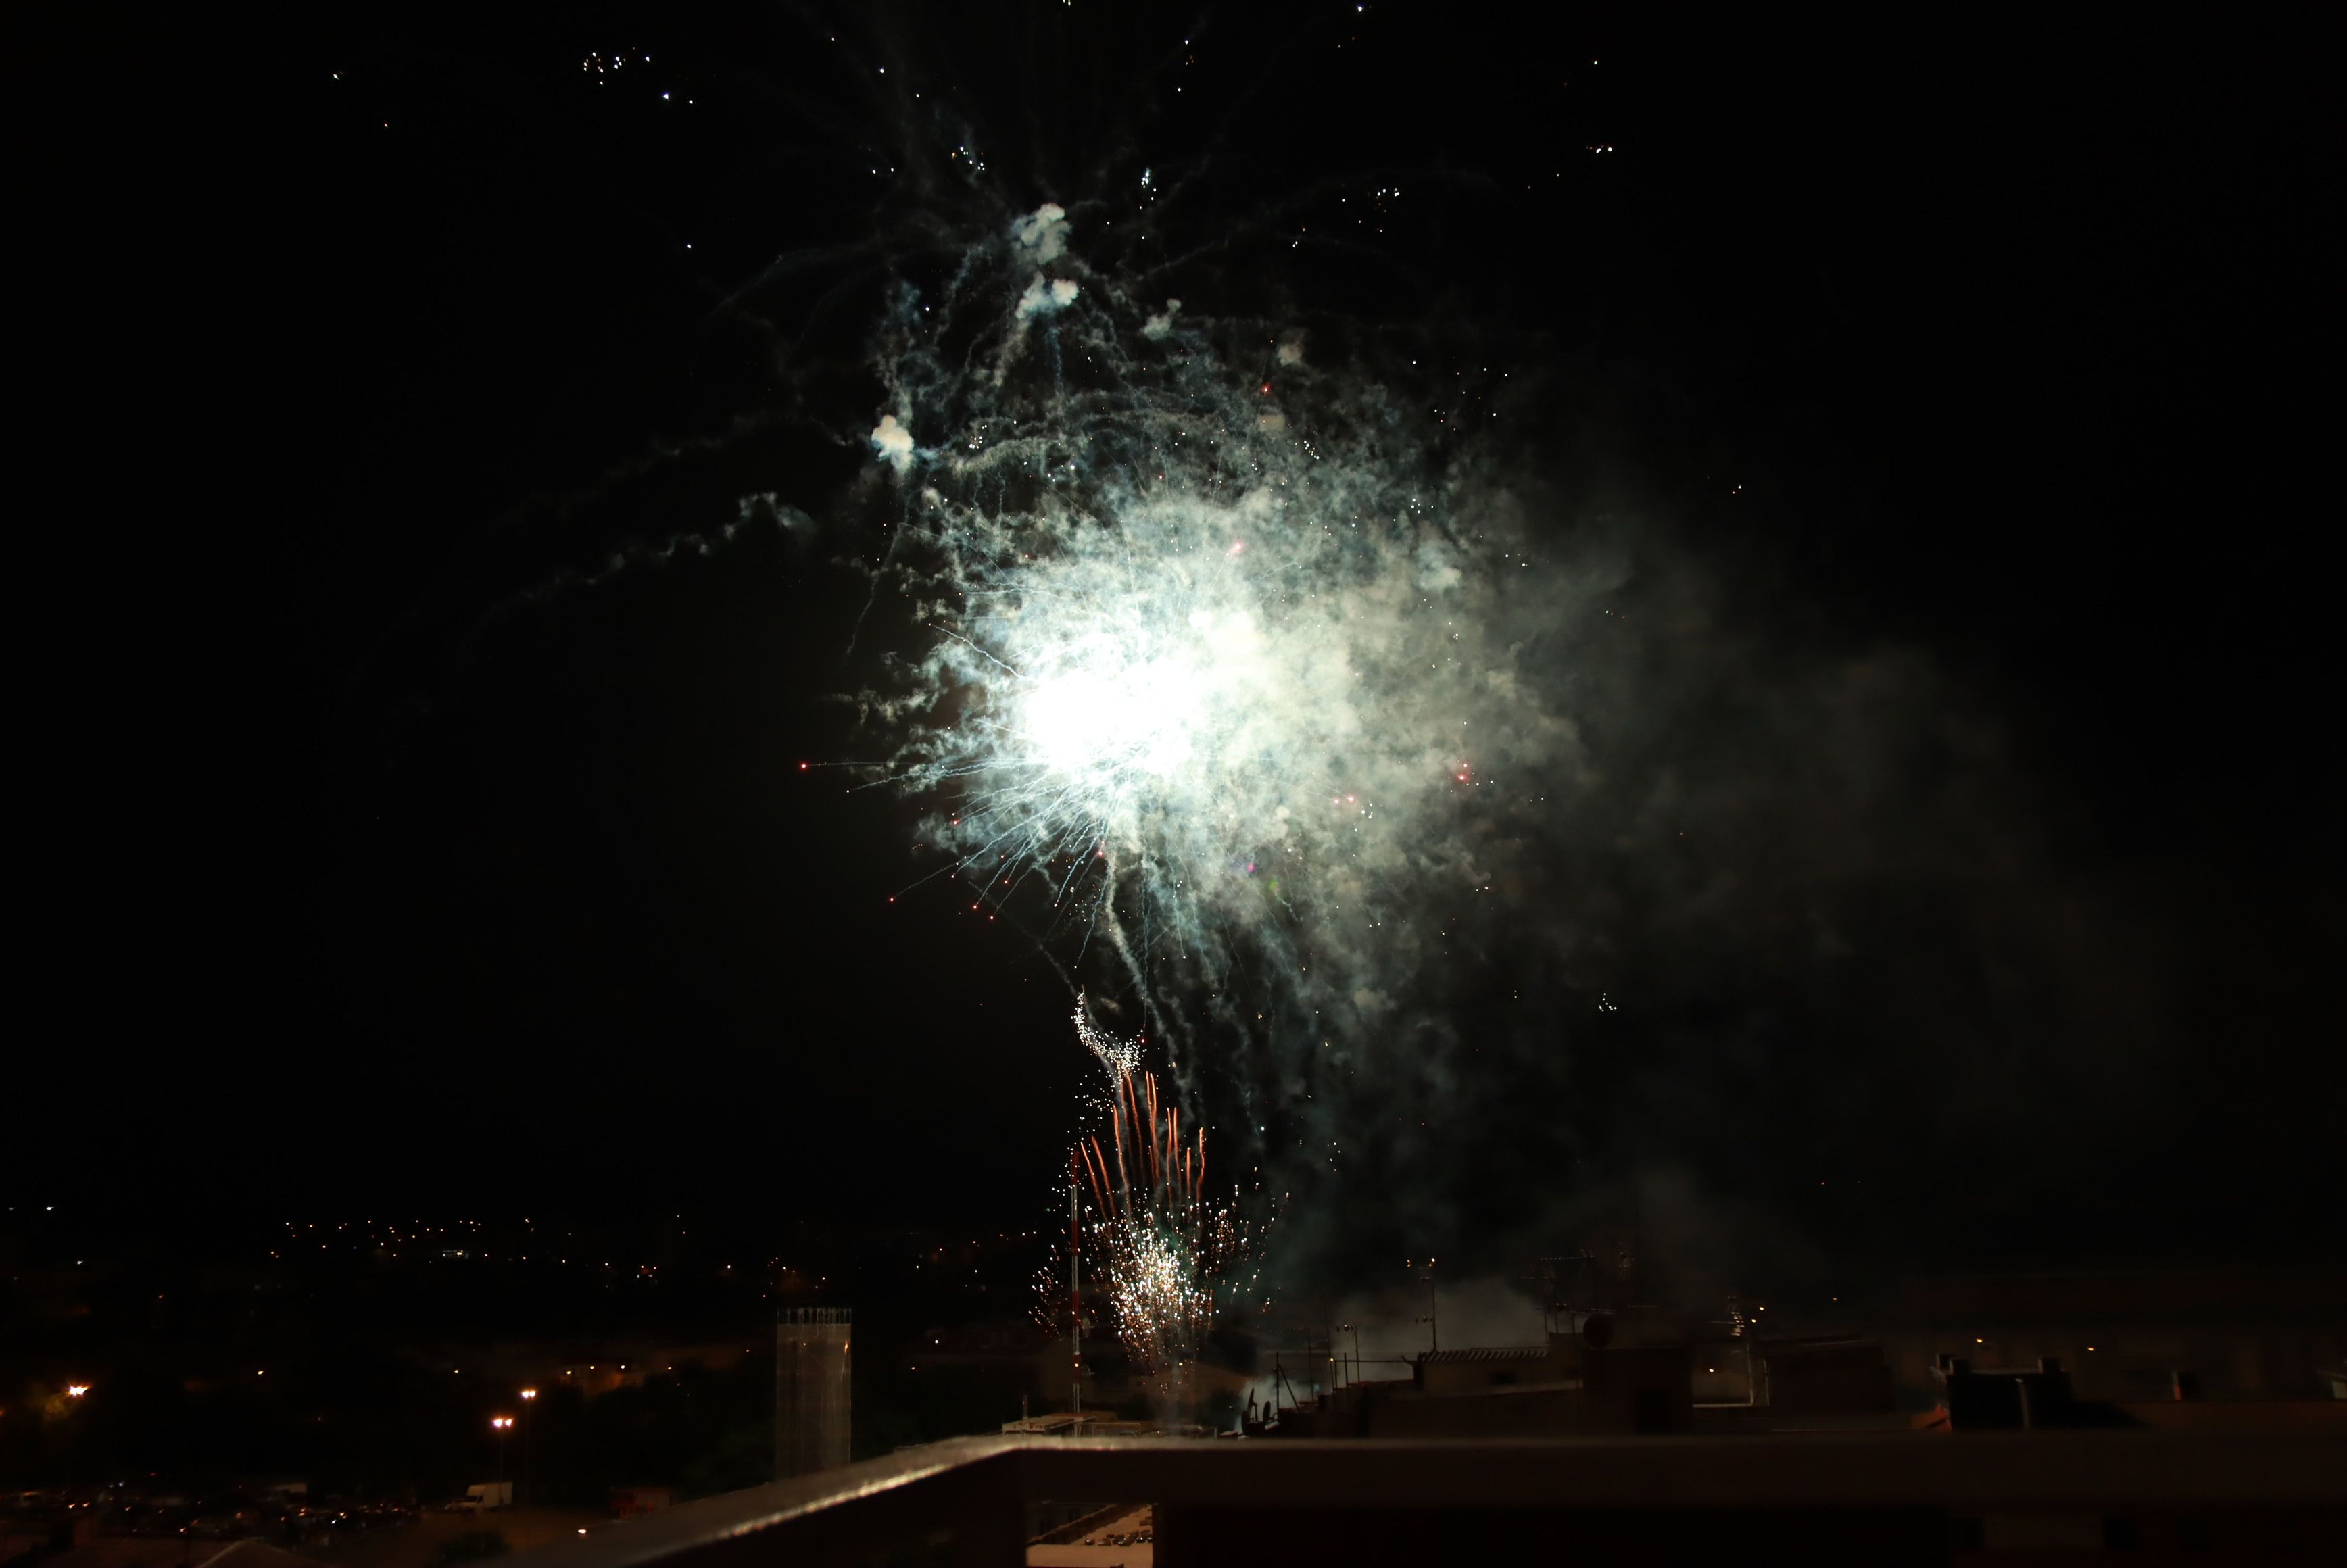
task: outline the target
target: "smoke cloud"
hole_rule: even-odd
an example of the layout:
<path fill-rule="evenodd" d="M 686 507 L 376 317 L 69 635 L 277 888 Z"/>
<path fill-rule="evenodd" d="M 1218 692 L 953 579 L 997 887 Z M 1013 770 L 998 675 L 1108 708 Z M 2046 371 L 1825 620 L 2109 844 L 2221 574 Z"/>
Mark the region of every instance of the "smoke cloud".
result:
<path fill-rule="evenodd" d="M 897 747 L 890 775 L 939 804 L 921 839 L 981 906 L 1020 914 L 1163 1059 L 1186 1101 L 1286 1218 L 1289 1244 L 1326 1255 L 1450 1234 L 1466 1210 L 1528 1225 L 1587 1173 L 1658 1159 L 1712 1168 L 1756 1153 L 1764 1111 L 1778 1137 L 1834 1129 L 1814 1157 L 1829 1167 L 1987 1093 L 2082 1000 L 2041 942 L 1997 925 L 2044 892 L 1996 730 L 1920 651 L 1788 638 L 1758 572 L 1740 578 L 1632 511 L 1592 505 L 1500 417 L 1460 440 L 1452 410 L 1407 407 L 1361 358 L 1264 352 L 1265 323 L 1144 305 L 1123 277 L 1087 266 L 1075 226 L 1050 206 L 1018 222 L 1007 254 L 981 241 L 943 286 L 897 296 L 875 364 L 889 400 L 940 441 L 887 449 L 898 499 L 886 572 L 928 640 L 862 702 Z M 1903 1038 L 1912 1056 L 1850 1074 L 1825 1103 L 1781 1105 L 1781 1081 L 1832 1082 L 1840 1063 Z M 1067 273 L 1042 311 L 1029 253 L 1051 247 Z"/>

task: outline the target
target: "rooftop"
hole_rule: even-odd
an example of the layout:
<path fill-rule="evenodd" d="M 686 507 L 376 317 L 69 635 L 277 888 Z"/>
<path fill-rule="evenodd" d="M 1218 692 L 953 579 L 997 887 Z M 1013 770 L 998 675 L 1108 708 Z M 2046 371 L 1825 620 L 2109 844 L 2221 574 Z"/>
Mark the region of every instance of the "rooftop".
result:
<path fill-rule="evenodd" d="M 2287 1436 L 2132 1431 L 1615 1438 L 1494 1441 L 965 1438 L 680 1507 L 630 1525 L 544 1549 L 512 1568 L 722 1568 L 757 1560 L 813 1563 L 866 1562 L 918 1543 L 930 1562 L 1027 1563 L 1032 1508 L 1048 1503 L 1150 1503 L 1155 1562 L 1235 1568 L 1357 1557 L 1363 1561 L 1440 1560 L 1464 1550 L 1549 1560 L 1566 1539 L 1587 1559 L 1648 1561 L 1726 1553 L 1826 1563 L 1949 1560 L 1950 1548 L 2091 1533 L 2097 1543 L 2218 1552 L 2216 1560 L 2321 1561 L 2347 1530 L 2347 1433 Z"/>

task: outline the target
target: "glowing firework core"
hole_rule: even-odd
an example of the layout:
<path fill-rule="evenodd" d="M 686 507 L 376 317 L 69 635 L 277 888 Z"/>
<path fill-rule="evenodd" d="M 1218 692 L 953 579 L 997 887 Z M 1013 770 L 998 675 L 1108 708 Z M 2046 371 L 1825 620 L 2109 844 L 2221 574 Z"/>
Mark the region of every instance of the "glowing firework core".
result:
<path fill-rule="evenodd" d="M 1193 671 L 1181 661 L 1167 657 L 1117 663 L 1118 652 L 1104 651 L 1097 663 L 1069 660 L 1070 667 L 1033 681 L 1023 697 L 1019 730 L 1051 770 L 1086 787 L 1112 794 L 1122 788 L 1133 772 L 1163 778 L 1182 766 L 1193 754 L 1192 728 L 1197 718 L 1198 683 Z"/>

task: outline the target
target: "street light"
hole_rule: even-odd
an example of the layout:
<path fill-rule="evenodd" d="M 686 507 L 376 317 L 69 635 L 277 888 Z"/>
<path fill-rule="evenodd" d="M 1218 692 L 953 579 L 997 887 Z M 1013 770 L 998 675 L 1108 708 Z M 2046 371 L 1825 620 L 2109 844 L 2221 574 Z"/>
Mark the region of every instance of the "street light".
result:
<path fill-rule="evenodd" d="M 521 1431 L 524 1449 L 520 1501 L 527 1503 L 530 1498 L 531 1446 L 527 1415 L 532 1402 L 538 1398 L 538 1390 L 535 1388 L 526 1388 L 519 1390 L 519 1398 L 524 1401 Z"/>
<path fill-rule="evenodd" d="M 67 1491 L 69 1495 L 73 1488 L 73 1473 L 72 1467 L 77 1460 L 81 1447 L 80 1435 L 77 1430 L 74 1433 L 74 1440 L 68 1449 Z M 66 1393 L 69 1400 L 80 1400 L 86 1396 L 91 1385 L 77 1383 L 69 1383 L 66 1388 Z"/>
<path fill-rule="evenodd" d="M 506 1479 L 506 1440 L 508 1432 L 515 1423 L 515 1418 L 508 1416 L 493 1416 L 490 1423 L 498 1439 L 498 1469 L 497 1481 L 501 1491 Z"/>

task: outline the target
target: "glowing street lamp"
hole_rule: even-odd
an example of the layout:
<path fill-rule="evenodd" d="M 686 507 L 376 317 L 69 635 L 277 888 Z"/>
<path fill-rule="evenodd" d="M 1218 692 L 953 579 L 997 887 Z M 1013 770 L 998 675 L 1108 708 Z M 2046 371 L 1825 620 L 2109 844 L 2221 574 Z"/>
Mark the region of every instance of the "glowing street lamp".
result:
<path fill-rule="evenodd" d="M 531 1403 L 538 1397 L 538 1391 L 536 1388 L 526 1388 L 519 1390 L 519 1397 L 524 1402 L 521 1432 L 524 1448 L 520 1501 L 529 1501 L 530 1485 L 530 1453 L 529 1425 L 526 1418 Z"/>
<path fill-rule="evenodd" d="M 80 1383 L 68 1383 L 65 1391 L 69 1401 L 77 1401 L 85 1398 L 91 1385 Z M 72 1490 L 72 1472 L 68 1469 L 68 1494 Z M 77 1444 L 74 1450 L 77 1453 L 80 1445 Z"/>

